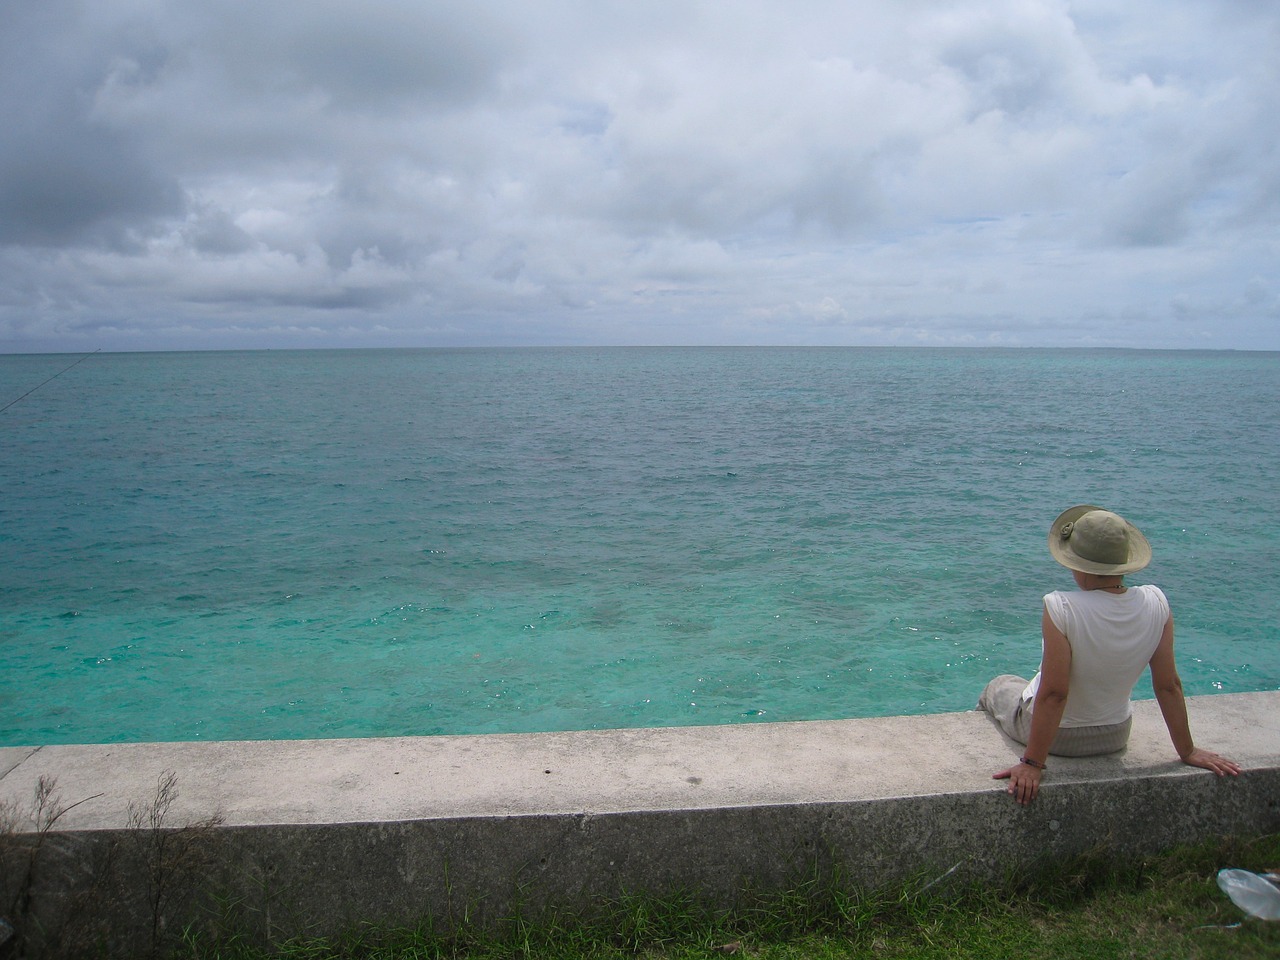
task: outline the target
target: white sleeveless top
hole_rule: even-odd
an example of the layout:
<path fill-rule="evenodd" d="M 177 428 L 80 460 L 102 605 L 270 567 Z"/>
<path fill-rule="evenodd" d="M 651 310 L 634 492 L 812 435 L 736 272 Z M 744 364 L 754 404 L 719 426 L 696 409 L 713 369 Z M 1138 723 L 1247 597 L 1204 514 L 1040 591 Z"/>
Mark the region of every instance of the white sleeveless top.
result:
<path fill-rule="evenodd" d="M 1157 586 L 1147 585 L 1128 588 L 1122 595 L 1100 591 L 1054 591 L 1043 598 L 1050 619 L 1066 637 L 1072 649 L 1068 696 L 1061 723 L 1062 727 L 1098 726 L 1123 722 L 1131 715 L 1131 692 L 1156 650 L 1171 612 L 1166 597 Z M 1039 671 L 1024 691 L 1023 699 L 1034 697 L 1041 677 Z"/>

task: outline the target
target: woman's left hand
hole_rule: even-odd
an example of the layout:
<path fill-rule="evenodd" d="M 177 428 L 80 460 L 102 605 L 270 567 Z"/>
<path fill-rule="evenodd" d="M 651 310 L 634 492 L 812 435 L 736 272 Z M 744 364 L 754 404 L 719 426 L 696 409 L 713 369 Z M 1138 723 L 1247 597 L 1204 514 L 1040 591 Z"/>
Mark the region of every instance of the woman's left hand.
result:
<path fill-rule="evenodd" d="M 1023 805 L 1028 805 L 1035 799 L 1041 779 L 1042 771 L 1027 764 L 1019 763 L 1018 765 L 994 774 L 992 779 L 1009 779 L 1009 784 L 1006 791 L 1012 795 L 1017 802 Z"/>

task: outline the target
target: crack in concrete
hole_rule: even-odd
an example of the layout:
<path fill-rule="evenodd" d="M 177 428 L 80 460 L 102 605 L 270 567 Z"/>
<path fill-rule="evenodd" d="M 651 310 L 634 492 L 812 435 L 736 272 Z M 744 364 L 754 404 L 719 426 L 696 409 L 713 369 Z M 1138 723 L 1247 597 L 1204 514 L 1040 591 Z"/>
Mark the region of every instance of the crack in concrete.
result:
<path fill-rule="evenodd" d="M 2 780 L 15 770 L 17 769 L 43 748 L 39 746 L 32 748 L 26 748 L 26 752 L 15 760 L 8 762 L 7 756 L 4 760 L 0 760 L 0 764 L 3 764 L 3 769 L 0 769 L 0 780 Z M 20 753 L 24 748 L 9 748 Z"/>

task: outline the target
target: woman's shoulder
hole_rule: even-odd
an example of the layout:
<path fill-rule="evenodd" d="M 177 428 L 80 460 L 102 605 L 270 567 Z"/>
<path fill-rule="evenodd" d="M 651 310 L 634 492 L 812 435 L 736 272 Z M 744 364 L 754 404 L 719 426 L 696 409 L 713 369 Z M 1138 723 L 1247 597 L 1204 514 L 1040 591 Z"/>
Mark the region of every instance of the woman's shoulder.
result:
<path fill-rule="evenodd" d="M 1130 587 L 1130 589 L 1149 596 L 1165 598 L 1165 595 L 1161 588 L 1153 584 L 1143 584 Z"/>
<path fill-rule="evenodd" d="M 1044 595 L 1043 600 L 1044 608 L 1056 625 L 1062 628 L 1068 604 L 1068 599 L 1073 591 L 1056 590 Z"/>
<path fill-rule="evenodd" d="M 1157 586 L 1153 584 L 1145 584 L 1129 588 L 1136 594 L 1141 597 L 1148 603 L 1158 607 L 1167 612 L 1169 609 L 1169 603 L 1167 598 L 1163 591 Z"/>

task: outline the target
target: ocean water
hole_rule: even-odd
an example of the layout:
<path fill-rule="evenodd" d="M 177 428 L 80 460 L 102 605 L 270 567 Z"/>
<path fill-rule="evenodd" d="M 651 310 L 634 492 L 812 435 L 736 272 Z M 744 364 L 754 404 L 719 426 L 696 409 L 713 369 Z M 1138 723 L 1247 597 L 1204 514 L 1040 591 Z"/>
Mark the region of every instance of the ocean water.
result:
<path fill-rule="evenodd" d="M 1134 580 L 1160 583 L 1174 604 L 1180 669 L 1189 694 L 1280 689 L 1280 555 L 1280 354 L 1038 350 L 581 348 L 560 349 L 94 354 L 68 370 L 69 356 L 0 356 L 0 407 L 58 374 L 0 414 L 0 745 L 203 739 L 279 739 L 535 731 L 918 714 L 970 708 L 990 675 L 1036 670 L 1041 595 L 1072 583 L 1044 549 L 1049 522 L 1067 505 L 1091 501 L 1124 513 L 1148 534 L 1156 561 Z"/>

